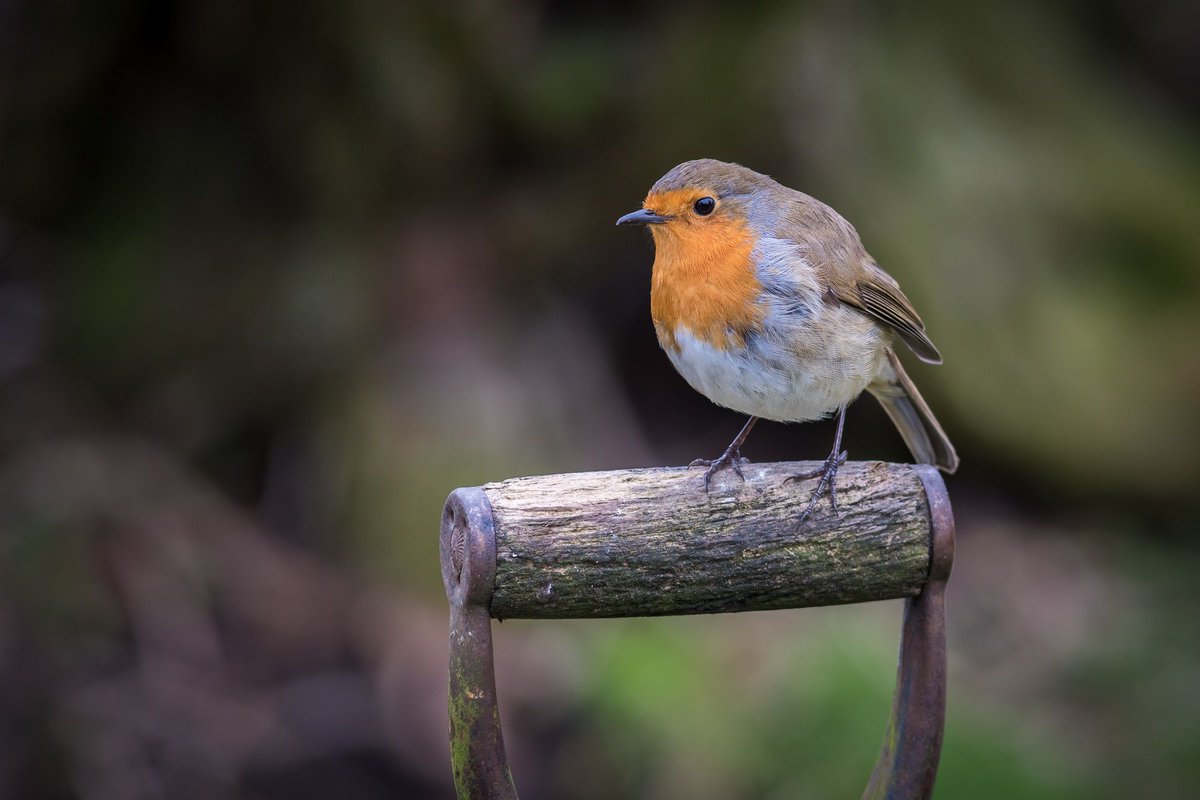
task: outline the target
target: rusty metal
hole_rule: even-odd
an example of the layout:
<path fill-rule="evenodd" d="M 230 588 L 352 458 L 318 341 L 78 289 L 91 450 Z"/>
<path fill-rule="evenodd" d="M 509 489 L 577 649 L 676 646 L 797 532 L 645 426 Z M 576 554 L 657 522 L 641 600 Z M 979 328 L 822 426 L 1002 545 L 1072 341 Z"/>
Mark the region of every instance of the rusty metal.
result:
<path fill-rule="evenodd" d="M 517 795 L 506 757 L 496 694 L 489 605 L 494 582 L 496 559 L 491 507 L 480 488 L 459 488 L 450 495 L 443 512 L 440 541 L 442 575 L 451 607 L 449 639 L 449 721 L 453 773 L 458 797 L 474 800 L 516 800 Z"/>
<path fill-rule="evenodd" d="M 926 585 L 917 597 L 906 599 L 896 686 L 891 713 L 880 754 L 862 800 L 914 800 L 931 797 L 937 772 L 943 736 L 946 698 L 945 588 L 951 571 L 954 552 L 954 520 L 943 480 L 935 468 L 921 465 L 916 467 L 925 489 L 931 521 L 931 547 L 930 570 Z"/>
<path fill-rule="evenodd" d="M 452 765 L 459 800 L 514 800 L 518 797 L 506 757 L 497 704 L 489 608 L 496 572 L 495 534 L 490 503 L 481 488 L 459 488 L 449 496 L 443 513 L 440 541 L 441 569 L 451 608 L 449 706 Z M 934 467 L 914 466 L 926 493 L 931 524 L 930 565 L 926 585 L 918 596 L 906 599 L 895 694 L 882 748 L 862 800 L 925 800 L 931 796 L 937 771 L 943 735 L 946 695 L 945 590 L 954 557 L 954 519 L 943 480 Z"/>

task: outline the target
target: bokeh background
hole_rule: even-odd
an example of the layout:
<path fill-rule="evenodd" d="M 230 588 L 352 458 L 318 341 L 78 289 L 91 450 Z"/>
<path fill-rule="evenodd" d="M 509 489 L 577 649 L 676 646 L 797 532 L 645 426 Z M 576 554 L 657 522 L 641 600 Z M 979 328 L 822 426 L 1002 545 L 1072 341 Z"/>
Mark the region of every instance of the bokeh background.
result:
<path fill-rule="evenodd" d="M 951 696 L 939 798 L 1183 798 L 1200 781 L 1200 550 L 1197 545 L 1200 475 L 1200 7 L 1186 0 L 963 3 L 344 2 L 0 0 L 0 796 L 19 798 L 451 798 L 445 707 L 447 611 L 437 564 L 438 513 L 449 489 L 521 474 L 682 463 L 719 452 L 742 422 L 689 390 L 657 348 L 648 314 L 650 243 L 642 232 L 612 226 L 672 164 L 702 155 L 740 161 L 826 200 L 855 223 L 874 256 L 903 283 L 945 355 L 945 367 L 910 366 L 964 459 L 949 485 L 961 532 L 950 596 Z M 502 625 L 497 630 L 499 690 L 516 780 L 526 798 L 840 798 L 858 796 L 880 744 L 892 686 L 900 603 L 731 617 Z M 759 426 L 745 451 L 755 461 L 821 457 L 832 425 Z M 905 460 L 904 445 L 869 398 L 850 410 L 850 457 Z"/>

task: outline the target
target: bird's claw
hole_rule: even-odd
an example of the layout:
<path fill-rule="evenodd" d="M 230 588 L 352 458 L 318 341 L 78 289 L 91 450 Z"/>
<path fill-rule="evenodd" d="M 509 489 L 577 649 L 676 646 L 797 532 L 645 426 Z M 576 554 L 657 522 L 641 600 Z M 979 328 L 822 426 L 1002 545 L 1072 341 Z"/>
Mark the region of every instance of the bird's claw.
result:
<path fill-rule="evenodd" d="M 839 453 L 831 453 L 820 468 L 786 478 L 785 482 L 804 480 L 820 477 L 820 479 L 805 510 L 801 515 L 798 524 L 803 524 L 814 509 L 821 495 L 828 491 L 830 498 L 832 510 L 836 516 L 838 509 L 836 491 L 836 479 L 839 467 L 847 460 L 847 450 Z"/>
<path fill-rule="evenodd" d="M 696 459 L 689 464 L 689 468 L 700 467 L 707 467 L 704 477 L 705 490 L 708 494 L 711 479 L 714 474 L 727 467 L 732 469 L 738 477 L 744 481 L 745 477 L 741 467 L 750 461 L 742 456 L 737 449 L 730 447 L 717 459 Z"/>

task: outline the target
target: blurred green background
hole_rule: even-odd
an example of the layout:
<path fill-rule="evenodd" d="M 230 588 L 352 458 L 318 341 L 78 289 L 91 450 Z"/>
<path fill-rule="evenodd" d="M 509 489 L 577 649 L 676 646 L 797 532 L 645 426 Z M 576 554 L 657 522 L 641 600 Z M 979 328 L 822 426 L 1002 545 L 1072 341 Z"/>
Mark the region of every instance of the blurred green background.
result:
<path fill-rule="evenodd" d="M 1199 524 L 1200 444 L 1200 12 L 1187 0 L 1042 3 L 536 3 L 0 0 L 0 796 L 31 798 L 450 798 L 446 732 L 446 606 L 436 560 L 439 511 L 449 489 L 521 474 L 683 463 L 719 452 L 742 422 L 688 389 L 658 350 L 648 316 L 650 241 L 614 224 L 672 164 L 698 156 L 737 160 L 827 201 L 855 223 L 874 256 L 903 283 L 945 356 L 945 367 L 910 366 L 964 459 L 949 485 L 960 527 L 950 598 L 950 706 L 939 798 L 1191 798 L 1200 775 Z M 900 603 L 710 618 L 503 625 L 497 629 L 499 691 L 516 781 L 525 798 L 846 798 L 861 792 L 882 737 L 894 673 Z M 760 426 L 745 450 L 756 461 L 824 455 L 832 426 Z M 851 458 L 908 458 L 882 411 L 869 399 L 853 406 L 846 431 Z"/>

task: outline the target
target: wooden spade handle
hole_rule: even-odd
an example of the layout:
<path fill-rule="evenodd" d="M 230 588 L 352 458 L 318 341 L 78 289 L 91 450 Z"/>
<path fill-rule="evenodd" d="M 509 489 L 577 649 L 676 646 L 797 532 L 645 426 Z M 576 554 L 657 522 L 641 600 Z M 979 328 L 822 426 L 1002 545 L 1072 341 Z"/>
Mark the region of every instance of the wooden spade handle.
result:
<path fill-rule="evenodd" d="M 744 482 L 728 469 L 714 477 L 710 493 L 706 493 L 701 469 L 661 468 L 524 477 L 451 493 L 443 519 L 443 540 L 452 570 L 459 569 L 471 519 L 484 517 L 494 532 L 495 568 L 488 609 L 493 618 L 583 618 L 710 613 L 830 605 L 917 596 L 929 577 L 932 547 L 931 516 L 920 466 L 853 461 L 842 466 L 837 479 L 839 512 L 835 514 L 824 496 L 806 522 L 798 523 L 817 481 L 788 481 L 788 477 L 814 470 L 819 461 L 744 465 Z"/>

